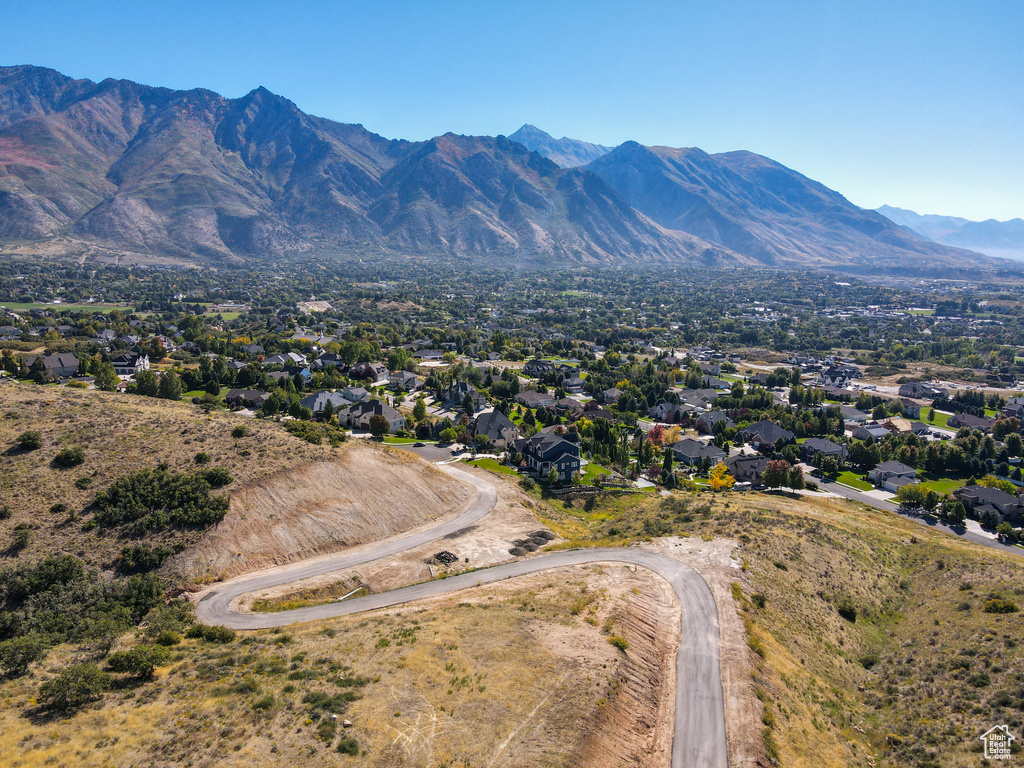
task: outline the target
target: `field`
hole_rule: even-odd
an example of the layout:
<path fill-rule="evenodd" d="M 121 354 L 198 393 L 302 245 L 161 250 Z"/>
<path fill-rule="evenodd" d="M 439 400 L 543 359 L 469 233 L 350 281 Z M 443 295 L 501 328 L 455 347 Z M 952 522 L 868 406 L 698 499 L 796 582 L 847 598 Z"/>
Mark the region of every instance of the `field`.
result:
<path fill-rule="evenodd" d="M 870 483 L 862 479 L 860 475 L 850 471 L 843 471 L 837 477 L 837 481 L 844 484 L 859 490 L 870 490 L 874 487 Z"/>
<path fill-rule="evenodd" d="M 5 308 L 14 311 L 36 309 L 44 309 L 56 312 L 65 311 L 77 312 L 81 311 L 107 313 L 116 310 L 131 311 L 135 308 L 131 305 L 115 304 L 48 304 L 17 302 L 0 301 L 0 309 Z"/>
<path fill-rule="evenodd" d="M 965 485 L 967 478 L 951 478 L 939 477 L 931 475 L 926 475 L 920 484 L 922 488 L 933 490 L 941 495 L 950 494 L 957 489 Z"/>

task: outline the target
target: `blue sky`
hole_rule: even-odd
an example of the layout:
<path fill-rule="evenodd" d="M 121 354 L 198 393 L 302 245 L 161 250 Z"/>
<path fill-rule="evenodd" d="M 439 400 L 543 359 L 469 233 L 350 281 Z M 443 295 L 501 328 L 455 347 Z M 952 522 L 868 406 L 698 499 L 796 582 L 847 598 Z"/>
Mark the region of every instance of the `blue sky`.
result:
<path fill-rule="evenodd" d="M 345 122 L 358 122 L 385 136 L 421 140 L 440 133 L 508 134 L 528 121 L 551 133 L 612 145 L 631 138 L 646 144 L 701 147 L 711 152 L 746 149 L 762 153 L 836 189 L 864 208 L 886 203 L 927 213 L 1006 219 L 1024 214 L 1024 2 L 975 2 L 720 0 L 697 2 L 386 2 L 188 2 L 81 2 L 0 0 L 3 35 L 0 64 L 31 63 L 96 80 L 112 77 L 177 88 L 205 87 L 231 97 L 262 85 L 293 100 L 305 111 Z"/>

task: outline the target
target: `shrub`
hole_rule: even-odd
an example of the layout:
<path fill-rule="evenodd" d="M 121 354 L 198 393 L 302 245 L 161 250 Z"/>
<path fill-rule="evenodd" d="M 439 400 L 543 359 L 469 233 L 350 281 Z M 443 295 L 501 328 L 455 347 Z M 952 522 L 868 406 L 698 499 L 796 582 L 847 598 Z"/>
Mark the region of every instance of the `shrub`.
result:
<path fill-rule="evenodd" d="M 230 481 L 230 476 L 222 470 L 210 470 L 192 475 L 170 471 L 162 466 L 155 469 L 146 469 L 119 478 L 104 492 L 97 494 L 94 502 L 98 510 L 94 518 L 99 525 L 109 527 L 130 523 L 135 534 L 168 529 L 204 528 L 219 522 L 227 512 L 228 496 L 211 496 L 211 476 L 217 484 Z"/>
<path fill-rule="evenodd" d="M 160 646 L 169 647 L 179 644 L 182 640 L 181 636 L 176 632 L 172 630 L 163 630 L 156 638 L 155 642 Z"/>
<path fill-rule="evenodd" d="M 623 636 L 613 635 L 608 638 L 609 644 L 621 651 L 626 652 L 629 647 L 629 642 Z"/>
<path fill-rule="evenodd" d="M 69 468 L 80 465 L 85 461 L 83 448 L 78 447 L 64 449 L 57 453 L 53 460 L 54 465 L 63 468 Z"/>
<path fill-rule="evenodd" d="M 878 654 L 866 654 L 857 661 L 867 670 L 869 670 L 876 666 L 880 660 Z"/>
<path fill-rule="evenodd" d="M 210 455 L 205 452 L 198 452 L 194 457 L 194 462 L 199 465 L 206 464 L 210 463 L 211 459 Z"/>
<path fill-rule="evenodd" d="M 77 664 L 67 668 L 54 678 L 42 684 L 39 689 L 38 700 L 40 706 L 45 710 L 66 712 L 75 710 L 101 697 L 110 685 L 111 677 L 92 664 Z"/>
<path fill-rule="evenodd" d="M 235 426 L 231 433 L 232 437 L 237 439 L 245 437 L 247 434 L 247 429 L 245 425 Z"/>
<path fill-rule="evenodd" d="M 266 695 L 252 704 L 253 708 L 258 711 L 267 711 L 273 708 L 276 702 L 273 695 Z"/>
<path fill-rule="evenodd" d="M 22 636 L 0 642 L 0 670 L 7 676 L 16 677 L 26 674 L 30 664 L 43 658 L 46 652 L 46 645 L 40 638 L 32 636 Z"/>
<path fill-rule="evenodd" d="M 55 503 L 49 509 L 50 514 L 59 514 L 67 511 L 67 506 L 63 503 Z"/>
<path fill-rule="evenodd" d="M 325 743 L 330 744 L 333 740 L 336 733 L 336 721 L 331 718 L 327 718 L 320 721 L 317 727 L 317 737 Z"/>
<path fill-rule="evenodd" d="M 766 596 L 761 593 L 755 593 L 751 595 L 751 601 L 757 608 L 761 609 L 765 608 L 767 600 Z"/>
<path fill-rule="evenodd" d="M 0 506 L 0 521 L 9 519 L 13 515 L 12 511 L 9 506 L 5 505 Z"/>
<path fill-rule="evenodd" d="M 842 618 L 851 623 L 855 623 L 857 616 L 857 609 L 849 603 L 844 603 L 837 606 L 837 611 Z"/>
<path fill-rule="evenodd" d="M 27 548 L 31 541 L 32 535 L 32 529 L 26 524 L 21 524 L 16 526 L 13 532 L 10 547 L 11 553 L 17 553 L 22 551 Z"/>
<path fill-rule="evenodd" d="M 93 478 L 89 476 L 85 476 L 75 480 L 74 483 L 75 487 L 81 490 L 87 489 L 92 485 Z"/>
<path fill-rule="evenodd" d="M 126 546 L 121 551 L 121 559 L 119 563 L 119 569 L 124 572 L 131 573 L 148 572 L 160 567 L 166 558 L 171 554 L 170 550 L 163 547 L 154 548 L 144 544 Z"/>
<path fill-rule="evenodd" d="M 39 449 L 42 444 L 42 434 L 38 431 L 30 430 L 22 433 L 17 439 L 18 444 L 21 449 L 27 451 L 31 451 Z"/>
<path fill-rule="evenodd" d="M 222 626 L 210 626 L 197 624 L 191 628 L 187 634 L 188 638 L 200 638 L 209 642 L 225 644 L 235 641 L 236 633 L 232 630 Z"/>
<path fill-rule="evenodd" d="M 1012 601 L 996 597 L 986 601 L 984 607 L 984 612 L 995 614 L 1003 614 L 1016 613 L 1019 609 L 1017 605 Z"/>
<path fill-rule="evenodd" d="M 347 737 L 341 739 L 336 747 L 336 751 L 339 753 L 352 756 L 358 756 L 360 752 L 358 744 L 354 738 Z"/>
<path fill-rule="evenodd" d="M 536 482 L 533 478 L 529 477 L 523 477 L 520 481 L 520 485 L 524 490 L 529 491 L 533 491 L 536 487 Z"/>
<path fill-rule="evenodd" d="M 113 672 L 126 673 L 142 679 L 151 679 L 157 666 L 166 662 L 169 655 L 165 647 L 152 645 L 139 645 L 130 649 L 112 654 L 108 659 L 107 664 Z"/>

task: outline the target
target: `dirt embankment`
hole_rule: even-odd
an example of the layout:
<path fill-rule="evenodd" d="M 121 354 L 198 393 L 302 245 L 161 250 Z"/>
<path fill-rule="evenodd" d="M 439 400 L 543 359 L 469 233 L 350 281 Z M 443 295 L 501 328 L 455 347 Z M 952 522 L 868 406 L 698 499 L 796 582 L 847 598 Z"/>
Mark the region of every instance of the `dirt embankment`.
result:
<path fill-rule="evenodd" d="M 206 582 L 292 562 L 381 539 L 460 513 L 473 496 L 471 488 L 407 453 L 353 442 L 337 460 L 312 463 L 292 470 L 277 473 L 234 489 L 228 514 L 220 524 L 206 533 L 197 545 L 173 558 L 166 568 L 185 582 Z"/>

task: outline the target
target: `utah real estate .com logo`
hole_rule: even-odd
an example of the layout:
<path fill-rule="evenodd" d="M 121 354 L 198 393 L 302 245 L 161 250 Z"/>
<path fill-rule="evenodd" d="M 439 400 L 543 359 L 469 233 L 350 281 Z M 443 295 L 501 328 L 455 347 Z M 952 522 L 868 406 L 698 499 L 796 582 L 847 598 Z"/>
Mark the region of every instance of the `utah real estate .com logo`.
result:
<path fill-rule="evenodd" d="M 979 737 L 984 743 L 984 758 L 991 760 L 1005 760 L 1011 758 L 1011 745 L 1015 738 L 1010 732 L 1006 725 L 998 725 L 991 728 Z"/>

